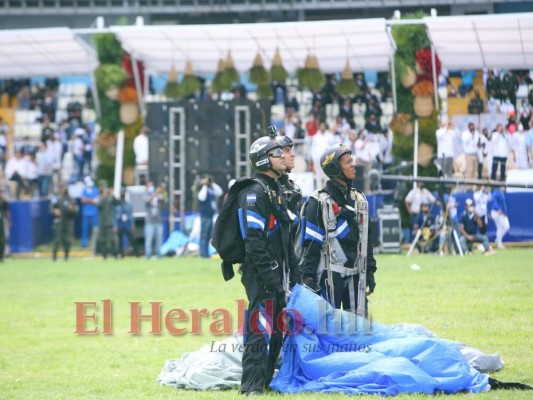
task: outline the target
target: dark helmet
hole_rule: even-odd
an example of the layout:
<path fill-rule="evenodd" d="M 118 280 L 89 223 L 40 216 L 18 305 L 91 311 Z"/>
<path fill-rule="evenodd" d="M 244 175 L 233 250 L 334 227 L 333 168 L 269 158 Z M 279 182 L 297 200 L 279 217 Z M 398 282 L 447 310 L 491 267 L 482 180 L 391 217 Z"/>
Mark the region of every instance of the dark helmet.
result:
<path fill-rule="evenodd" d="M 336 144 L 329 147 L 322 153 L 320 160 L 321 167 L 323 171 L 327 176 L 331 178 L 340 177 L 342 174 L 342 169 L 339 161 L 342 155 L 347 154 L 353 154 L 350 150 L 342 144 Z"/>
<path fill-rule="evenodd" d="M 294 145 L 293 141 L 288 137 L 286 136 L 276 136 L 276 138 L 280 144 L 280 145 L 282 148 L 290 145 L 291 149 Z"/>
<path fill-rule="evenodd" d="M 260 171 L 267 171 L 271 169 L 272 165 L 269 157 L 269 153 L 274 149 L 281 148 L 279 141 L 274 137 L 270 136 L 266 136 L 260 138 L 253 142 L 250 148 L 249 153 L 249 160 L 253 169 Z"/>

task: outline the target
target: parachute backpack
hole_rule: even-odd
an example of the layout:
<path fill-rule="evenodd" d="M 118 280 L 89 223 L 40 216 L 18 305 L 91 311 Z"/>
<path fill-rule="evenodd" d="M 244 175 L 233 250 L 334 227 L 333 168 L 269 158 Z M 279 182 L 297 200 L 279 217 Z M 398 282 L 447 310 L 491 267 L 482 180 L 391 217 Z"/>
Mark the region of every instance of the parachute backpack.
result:
<path fill-rule="evenodd" d="M 227 197 L 221 208 L 219 215 L 213 227 L 211 243 L 218 253 L 222 261 L 221 267 L 224 280 L 227 281 L 231 280 L 234 276 L 233 264 L 238 264 L 244 262 L 245 252 L 245 248 L 244 241 L 241 234 L 238 212 L 239 207 L 238 200 L 239 195 L 242 190 L 255 184 L 259 184 L 265 191 L 269 190 L 264 183 L 257 179 L 251 178 L 240 178 L 231 186 Z"/>

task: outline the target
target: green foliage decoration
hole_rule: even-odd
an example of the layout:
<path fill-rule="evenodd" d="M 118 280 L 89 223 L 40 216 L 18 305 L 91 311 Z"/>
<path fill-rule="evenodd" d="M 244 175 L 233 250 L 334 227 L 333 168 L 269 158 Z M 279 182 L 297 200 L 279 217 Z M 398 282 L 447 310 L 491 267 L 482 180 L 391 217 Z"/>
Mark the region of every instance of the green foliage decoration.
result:
<path fill-rule="evenodd" d="M 96 80 L 97 86 L 100 91 L 105 91 L 111 88 L 116 87 L 120 87 L 128 77 L 127 73 L 124 70 L 121 65 L 111 64 L 101 64 L 96 68 L 95 73 Z"/>
<path fill-rule="evenodd" d="M 98 59 L 101 64 L 116 64 L 120 65 L 122 60 L 122 56 L 124 52 L 122 48 L 121 44 L 117 39 L 115 35 L 110 33 L 99 33 L 92 36 L 93 43 L 94 43 L 97 51 Z"/>

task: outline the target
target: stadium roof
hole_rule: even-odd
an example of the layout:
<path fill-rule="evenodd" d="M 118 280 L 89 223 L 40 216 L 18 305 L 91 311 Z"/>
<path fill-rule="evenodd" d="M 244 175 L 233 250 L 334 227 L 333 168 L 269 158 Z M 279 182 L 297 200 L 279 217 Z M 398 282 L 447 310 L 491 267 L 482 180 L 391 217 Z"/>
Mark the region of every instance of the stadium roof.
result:
<path fill-rule="evenodd" d="M 168 73 L 173 62 L 178 70 L 183 70 L 186 62 L 191 61 L 195 72 L 216 72 L 218 59 L 225 58 L 230 49 L 237 69 L 242 72 L 251 68 L 255 55 L 260 52 L 266 68 L 270 67 L 276 48 L 279 48 L 285 68 L 291 72 L 302 66 L 308 54 L 316 55 L 322 72 L 337 72 L 343 69 L 348 57 L 352 69 L 356 71 L 369 70 L 388 70 L 390 56 L 393 52 L 393 47 L 388 35 L 385 19 L 359 19 L 327 21 L 272 23 L 215 25 L 145 26 L 112 27 L 111 31 L 115 32 L 126 50 L 139 59 L 144 60 L 148 70 L 159 73 Z"/>
<path fill-rule="evenodd" d="M 12 78 L 38 76 L 54 77 L 63 75 L 90 74 L 96 67 L 98 63 L 94 49 L 87 45 L 69 28 L 46 28 L 42 29 L 12 30 L 0 30 L 0 78 Z"/>
<path fill-rule="evenodd" d="M 451 69 L 468 68 L 472 69 L 487 68 L 499 68 L 528 69 L 533 67 L 533 13 L 480 15 L 449 17 L 425 17 L 424 21 L 427 27 L 430 38 L 435 47 L 437 53 L 446 68 Z"/>
<path fill-rule="evenodd" d="M 215 72 L 219 58 L 225 58 L 229 49 L 239 72 L 244 72 L 250 68 L 256 54 L 260 53 L 267 68 L 271 65 L 275 50 L 279 48 L 285 68 L 291 72 L 302 66 L 308 54 L 316 55 L 322 72 L 340 72 L 348 59 L 353 71 L 373 70 L 382 71 L 388 70 L 390 57 L 394 50 L 394 44 L 388 32 L 388 26 L 397 23 L 422 23 L 426 25 L 431 40 L 445 67 L 449 69 L 474 68 L 533 68 L 533 13 L 511 14 L 477 15 L 449 17 L 426 17 L 422 20 L 409 21 L 405 20 L 365 19 L 301 22 L 212 25 L 131 26 L 110 27 L 106 31 L 115 32 L 126 50 L 138 59 L 144 61 L 149 73 L 166 74 L 173 63 L 180 72 L 190 60 L 196 73 Z M 98 63 L 95 50 L 82 39 L 80 35 L 102 32 L 96 29 L 74 30 L 67 28 L 44 28 L 25 30 L 0 30 L 0 78 L 12 78 L 34 76 L 56 76 L 92 73 Z"/>

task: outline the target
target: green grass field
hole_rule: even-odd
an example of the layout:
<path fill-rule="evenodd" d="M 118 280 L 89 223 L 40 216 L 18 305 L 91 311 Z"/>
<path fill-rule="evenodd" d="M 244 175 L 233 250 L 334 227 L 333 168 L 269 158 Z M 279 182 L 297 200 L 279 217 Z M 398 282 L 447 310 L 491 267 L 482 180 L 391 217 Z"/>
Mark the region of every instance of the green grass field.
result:
<path fill-rule="evenodd" d="M 111 260 L 91 259 L 77 259 L 53 263 L 47 259 L 20 260 L 10 259 L 0 266 L 0 399 L 224 399 L 241 398 L 237 391 L 215 392 L 179 391 L 158 385 L 155 380 L 165 360 L 179 357 L 183 352 L 196 350 L 202 345 L 224 338 L 213 336 L 209 330 L 209 319 L 201 323 L 202 334 L 173 336 L 164 329 L 161 335 L 150 334 L 150 321 L 141 322 L 141 336 L 130 335 L 130 302 L 142 302 L 144 314 L 150 311 L 148 302 L 162 302 L 162 315 L 172 308 L 213 310 L 222 306 L 236 313 L 236 300 L 246 297 L 238 279 L 226 283 L 221 279 L 218 260 L 184 259 L 148 260 L 142 259 Z M 488 353 L 499 353 L 506 363 L 505 368 L 492 376 L 503 381 L 518 381 L 533 384 L 533 249 L 509 249 L 492 257 L 477 255 L 463 258 L 430 256 L 378 255 L 377 289 L 369 301 L 374 320 L 386 323 L 410 322 L 422 324 L 442 337 L 463 342 Z M 102 312 L 104 299 L 110 299 L 113 307 L 112 335 L 76 335 L 76 302 L 93 301 L 98 303 L 98 325 L 103 329 Z M 445 397 L 451 399 L 471 397 L 478 399 L 532 399 L 533 392 L 495 391 L 476 395 L 463 394 Z M 349 396 L 309 394 L 283 397 L 313 399 L 338 398 Z M 425 399 L 433 397 L 421 395 L 404 395 L 398 399 Z M 87 330 L 95 327 L 94 321 L 87 320 Z M 422 268 L 414 272 L 410 267 L 414 262 Z M 278 394 L 267 394 L 266 398 L 279 398 Z M 190 323 L 178 323 L 182 327 L 191 327 Z"/>

